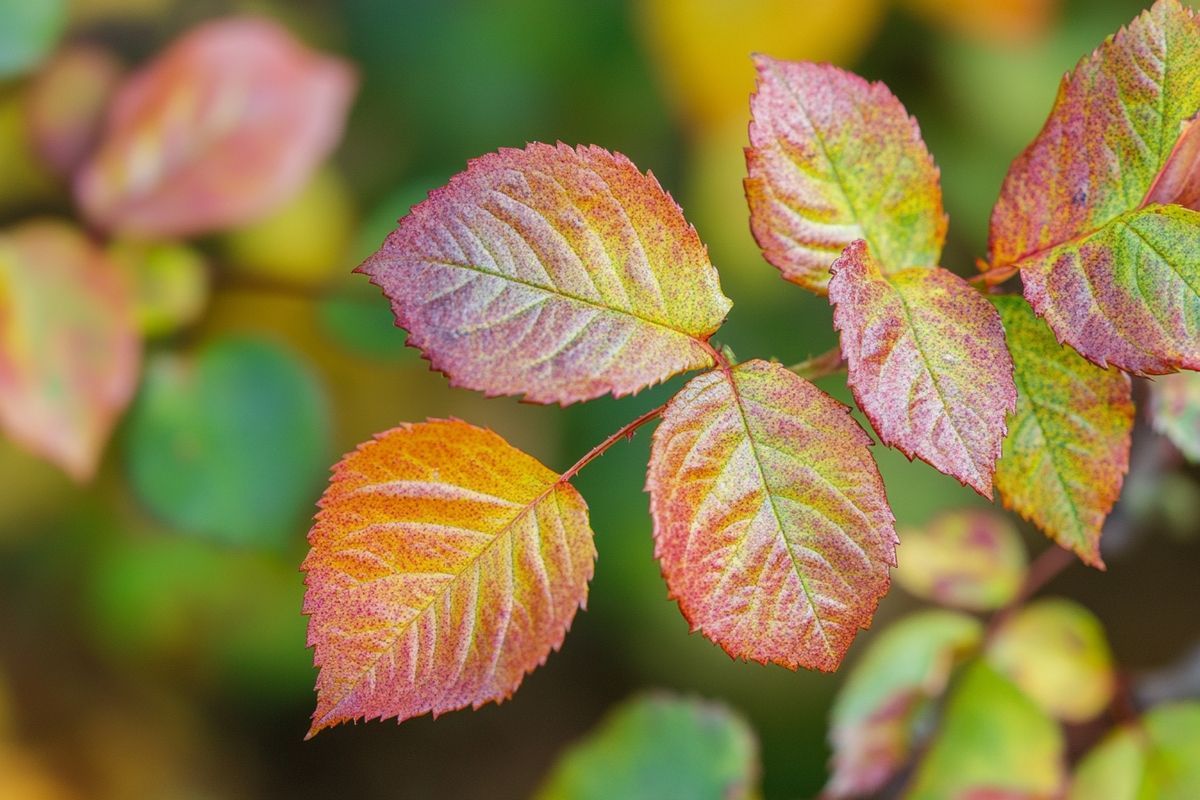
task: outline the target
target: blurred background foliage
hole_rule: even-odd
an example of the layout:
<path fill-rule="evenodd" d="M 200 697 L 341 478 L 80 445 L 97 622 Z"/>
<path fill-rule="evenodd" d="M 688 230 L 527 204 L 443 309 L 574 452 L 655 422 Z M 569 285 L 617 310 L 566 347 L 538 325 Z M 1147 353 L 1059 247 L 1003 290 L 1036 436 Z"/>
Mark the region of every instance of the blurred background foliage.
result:
<path fill-rule="evenodd" d="M 666 399 L 683 378 L 635 397 L 559 409 L 452 391 L 404 341 L 379 293 L 350 271 L 413 205 L 479 153 L 536 140 L 601 144 L 654 171 L 707 241 L 734 308 L 718 339 L 740 355 L 796 361 L 835 344 L 827 302 L 783 284 L 750 238 L 742 188 L 752 53 L 832 61 L 887 82 L 918 120 L 941 170 L 951 226 L 944 266 L 966 273 L 986 250 L 987 216 L 1009 162 L 1037 131 L 1065 70 L 1144 6 L 1137 0 L 655 0 L 445 0 L 0 0 L 0 220 L 6 226 L 33 216 L 76 217 L 62 170 L 33 150 L 31 87 L 52 78 L 33 69 L 58 47 L 86 45 L 106 54 L 63 66 L 44 116 L 75 113 L 114 79 L 199 22 L 238 11 L 273 17 L 314 48 L 339 54 L 357 66 L 361 83 L 342 142 L 332 160 L 280 209 L 247 226 L 183 243 L 118 241 L 109 254 L 136 280 L 139 324 L 147 342 L 140 385 L 91 484 L 81 486 L 5 438 L 0 449 L 0 798 L 523 797 L 534 791 L 559 753 L 622 698 L 650 686 L 721 698 L 745 715 L 760 738 L 765 797 L 812 797 L 826 780 L 828 710 L 841 677 L 735 663 L 689 629 L 666 592 L 654 560 L 643 483 L 649 436 L 615 448 L 579 476 L 576 484 L 590 505 L 600 554 L 587 611 L 578 616 L 563 650 L 527 680 L 514 701 L 440 719 L 341 727 L 304 743 L 314 678 L 300 610 L 305 532 L 330 464 L 357 443 L 402 421 L 454 416 L 489 427 L 559 471 L 618 426 Z M 1194 472 L 1138 422 L 1131 479 L 1105 539 L 1106 574 L 1073 565 L 1053 585 L 1102 619 L 1118 662 L 1164 697 L 1198 693 L 1200 668 L 1183 659 L 1200 639 L 1200 493 Z M 891 451 L 876 452 L 900 525 L 922 527 L 940 510 L 981 502 L 956 482 Z M 849 658 L 915 601 L 894 590 Z M 832 377 L 821 386 L 849 403 L 843 381 Z M 1046 543 L 1022 529 L 1035 550 Z"/>

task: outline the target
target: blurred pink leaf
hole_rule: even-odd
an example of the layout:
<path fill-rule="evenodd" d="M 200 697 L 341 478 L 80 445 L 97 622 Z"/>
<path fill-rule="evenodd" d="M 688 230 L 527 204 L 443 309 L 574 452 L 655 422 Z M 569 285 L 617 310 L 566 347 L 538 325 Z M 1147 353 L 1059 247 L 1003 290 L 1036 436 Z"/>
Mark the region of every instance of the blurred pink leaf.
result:
<path fill-rule="evenodd" d="M 34 148 L 43 161 L 59 175 L 69 175 L 86 159 L 97 140 L 104 118 L 105 110 L 123 75 L 124 67 L 107 49 L 89 45 L 78 45 L 63 50 L 41 69 L 30 85 L 26 99 L 26 117 Z"/>
<path fill-rule="evenodd" d="M 0 425 L 13 439 L 60 466 L 79 481 L 92 476 L 104 444 L 118 415 L 134 394 L 140 356 L 129 292 L 119 273 L 87 238 L 66 223 L 39 219 L 0 233 Z"/>
<path fill-rule="evenodd" d="M 143 236 L 194 235 L 250 222 L 272 211 L 299 189 L 338 141 L 357 79 L 351 67 L 342 61 L 310 51 L 275 23 L 255 18 L 233 18 L 204 24 L 184 36 L 124 84 L 111 110 L 102 144 L 78 177 L 75 195 L 89 221 L 103 228 Z"/>

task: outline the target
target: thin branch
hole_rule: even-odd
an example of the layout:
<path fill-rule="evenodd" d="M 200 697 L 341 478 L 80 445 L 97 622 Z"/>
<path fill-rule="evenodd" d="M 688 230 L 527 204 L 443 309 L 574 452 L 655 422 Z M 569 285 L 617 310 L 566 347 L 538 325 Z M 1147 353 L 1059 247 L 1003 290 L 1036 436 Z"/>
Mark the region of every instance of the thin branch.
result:
<path fill-rule="evenodd" d="M 634 433 L 641 427 L 659 417 L 664 411 L 666 403 L 648 411 L 624 426 L 593 448 L 562 474 L 560 481 L 564 483 L 570 481 L 575 475 L 592 461 L 604 453 L 618 441 L 623 438 L 632 439 Z"/>
<path fill-rule="evenodd" d="M 801 377 L 811 381 L 830 375 L 839 373 L 846 370 L 847 364 L 840 347 L 836 346 L 824 353 L 816 355 L 788 367 L 788 369 Z"/>
<path fill-rule="evenodd" d="M 1027 572 L 1025 579 L 1014 598 L 1002 608 L 995 613 L 989 621 L 985 638 L 991 639 L 1007 619 L 1033 596 L 1067 568 L 1077 562 L 1076 555 L 1061 547 L 1052 545 L 1038 555 L 1031 564 Z"/>

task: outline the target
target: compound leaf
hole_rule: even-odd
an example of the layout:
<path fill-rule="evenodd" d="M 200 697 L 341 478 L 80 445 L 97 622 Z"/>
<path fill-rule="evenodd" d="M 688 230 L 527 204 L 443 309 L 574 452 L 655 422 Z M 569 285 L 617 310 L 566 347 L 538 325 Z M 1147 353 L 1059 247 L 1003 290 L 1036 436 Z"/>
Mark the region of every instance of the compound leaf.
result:
<path fill-rule="evenodd" d="M 830 265 L 846 246 L 856 239 L 866 239 L 885 273 L 938 264 L 948 222 L 943 211 L 939 172 L 921 138 L 917 124 L 883 83 L 870 83 L 853 74 L 826 64 L 781 61 L 758 55 L 758 89 L 751 101 L 750 147 L 746 151 L 748 174 L 745 184 L 752 229 L 766 257 L 787 279 L 822 295 L 827 289 Z"/>
<path fill-rule="evenodd" d="M 886 275 L 863 240 L 851 243 L 833 265 L 828 297 L 834 306 L 834 324 L 841 334 L 841 346 L 848 364 L 848 381 L 855 398 L 884 443 L 896 447 L 909 458 L 918 457 L 991 499 L 993 467 L 1001 451 L 1006 414 L 1014 410 L 1016 399 L 1011 360 L 1005 344 L 1003 328 L 994 308 L 961 278 L 941 268 L 916 268 Z"/>
<path fill-rule="evenodd" d="M 1187 371 L 1156 377 L 1149 385 L 1149 415 L 1153 429 L 1170 440 L 1188 460 L 1194 463 L 1200 462 L 1200 373 Z"/>
<path fill-rule="evenodd" d="M 932 700 L 944 692 L 958 658 L 977 647 L 983 636 L 983 625 L 976 619 L 961 613 L 939 610 L 918 612 L 892 624 L 874 638 L 850 672 L 835 701 L 831 716 L 830 743 L 833 750 L 832 775 L 825 791 L 832 797 L 855 797 L 877 793 L 907 762 L 917 743 L 920 728 L 931 710 Z"/>
<path fill-rule="evenodd" d="M 1014 366 L 1014 378 L 1017 388 L 1017 408 L 1010 421 L 994 480 L 1005 503 L 1091 565 L 1102 567 L 1099 549 L 1101 529 L 1120 492 L 1129 463 L 1130 440 L 1134 414 L 1129 377 L 1115 369 L 1101 369 L 1058 343 L 1049 328 L 1035 316 L 1027 303 L 1015 295 L 991 297 L 1001 316 Z"/>
<path fill-rule="evenodd" d="M 628 700 L 608 715 L 585 739 L 566 750 L 537 794 L 534 800 L 607 800 L 614 797 L 626 800 L 750 800 L 754 795 L 759 771 L 757 739 L 745 720 L 724 705 L 655 693 Z"/>
<path fill-rule="evenodd" d="M 528 400 L 566 404 L 610 393 L 630 394 L 682 371 L 713 365 L 707 339 L 720 326 L 730 306 L 700 238 L 652 174 L 642 174 L 627 158 L 596 147 L 532 144 L 523 150 L 507 149 L 480 157 L 406 216 L 377 253 L 359 267 L 388 295 L 399 324 L 409 332 L 409 340 L 457 385 L 493 394 L 524 394 Z"/>
<path fill-rule="evenodd" d="M 1025 548 L 1016 529 L 1004 515 L 982 509 L 945 512 L 926 525 L 902 530 L 898 567 L 893 572 L 894 581 L 916 596 L 945 605 L 975 611 L 997 609 L 1015 598 L 1026 574 L 1027 560 Z"/>
<path fill-rule="evenodd" d="M 90 221 L 103 228 L 151 238 L 200 234 L 249 222 L 270 212 L 302 186 L 314 168 L 337 144 L 357 79 L 345 62 L 308 50 L 277 24 L 260 18 L 230 18 L 207 23 L 190 31 L 124 84 L 115 99 L 100 146 L 75 183 L 76 198 Z"/>
<path fill-rule="evenodd" d="M 693 379 L 668 405 L 653 439 L 647 482 L 655 531 L 656 553 L 670 592 L 691 624 L 736 658 L 830 671 L 836 669 L 858 629 L 866 627 L 888 585 L 888 567 L 896 562 L 894 522 L 865 432 L 850 417 L 847 408 L 779 365 L 755 360 L 728 370 L 715 370 Z"/>
<path fill-rule="evenodd" d="M 63 468 L 77 480 L 87 480 L 94 472 L 104 445 L 117 418 L 134 394 L 141 355 L 130 288 L 119 272 L 82 233 L 65 223 L 38 219 L 0 233 L 0 426 L 15 440 Z"/>
<path fill-rule="evenodd" d="M 1057 335 L 1091 361 L 1144 375 L 1200 367 L 1200 261 L 1193 246 L 1200 229 L 1200 214 L 1183 206 L 1194 203 L 1193 171 L 1197 146 L 1190 121 L 1200 107 L 1200 20 L 1176 0 L 1161 0 L 1079 63 L 1063 83 L 1046 125 L 1030 147 L 1013 162 L 992 215 L 990 245 L 992 266 L 1020 268 L 1026 297 Z"/>
<path fill-rule="evenodd" d="M 377 436 L 338 463 L 309 537 L 311 549 L 303 565 L 307 588 L 303 611 L 310 616 L 308 642 L 315 650 L 318 698 L 310 735 L 345 720 L 395 717 L 399 720 L 502 700 L 561 643 L 578 607 L 584 604 L 595 556 L 586 505 L 576 491 L 556 474 L 489 431 L 453 419 L 402 426 Z"/>

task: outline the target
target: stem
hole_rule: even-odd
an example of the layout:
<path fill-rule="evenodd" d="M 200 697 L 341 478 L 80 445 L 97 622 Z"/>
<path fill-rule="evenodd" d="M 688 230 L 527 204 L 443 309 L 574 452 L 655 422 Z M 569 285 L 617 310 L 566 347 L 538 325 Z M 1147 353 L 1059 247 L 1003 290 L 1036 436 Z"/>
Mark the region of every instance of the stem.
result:
<path fill-rule="evenodd" d="M 594 447 L 561 475 L 559 482 L 563 483 L 568 482 L 581 470 L 592 461 L 604 453 L 618 441 L 623 438 L 632 439 L 633 434 L 642 426 L 661 416 L 666 406 L 665 403 L 650 410 L 625 425 Z"/>
<path fill-rule="evenodd" d="M 1036 593 L 1076 561 L 1074 554 L 1067 550 L 1053 544 L 1038 555 L 1030 566 L 1024 581 L 1014 598 L 1006 605 L 994 614 L 988 624 L 985 638 L 991 639 L 1007 619 Z"/>
<path fill-rule="evenodd" d="M 1007 266 L 991 267 L 968 279 L 968 282 L 972 284 L 982 284 L 987 287 L 992 287 L 999 286 L 1018 274 L 1020 270 L 1014 266 L 1008 265 Z"/>
<path fill-rule="evenodd" d="M 848 366 L 839 345 L 823 353 L 792 365 L 787 369 L 808 380 L 813 380 L 844 371 Z"/>

